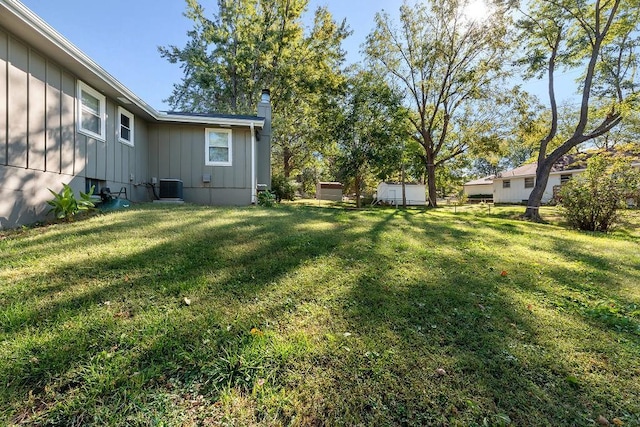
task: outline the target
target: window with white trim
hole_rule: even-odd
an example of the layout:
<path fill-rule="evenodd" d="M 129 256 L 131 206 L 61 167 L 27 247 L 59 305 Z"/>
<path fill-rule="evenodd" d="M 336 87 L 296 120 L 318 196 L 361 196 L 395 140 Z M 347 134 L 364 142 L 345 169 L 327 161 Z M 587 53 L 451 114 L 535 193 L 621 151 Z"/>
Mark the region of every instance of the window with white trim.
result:
<path fill-rule="evenodd" d="M 503 180 L 502 185 L 503 188 L 510 188 L 510 180 Z"/>
<path fill-rule="evenodd" d="M 560 177 L 560 181 L 561 185 L 562 185 L 568 182 L 572 179 L 572 174 L 561 174 Z"/>
<path fill-rule="evenodd" d="M 211 166 L 232 166 L 232 131 L 229 129 L 217 129 L 207 128 L 205 131 L 205 164 Z"/>
<path fill-rule="evenodd" d="M 524 187 L 527 188 L 533 188 L 535 183 L 535 178 L 533 177 L 528 177 L 524 179 Z"/>
<path fill-rule="evenodd" d="M 118 107 L 118 137 L 119 141 L 130 146 L 134 146 L 134 115 L 128 111 L 121 107 Z"/>
<path fill-rule="evenodd" d="M 106 97 L 84 83 L 78 79 L 78 131 L 87 135 L 104 141 L 106 138 Z"/>

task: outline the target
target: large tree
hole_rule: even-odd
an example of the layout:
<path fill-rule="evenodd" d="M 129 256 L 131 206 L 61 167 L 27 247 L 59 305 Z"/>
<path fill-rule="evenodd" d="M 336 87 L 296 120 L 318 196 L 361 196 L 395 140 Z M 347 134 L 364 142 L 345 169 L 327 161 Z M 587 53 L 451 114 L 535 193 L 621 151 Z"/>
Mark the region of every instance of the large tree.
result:
<path fill-rule="evenodd" d="M 288 177 L 293 170 L 300 169 L 309 158 L 318 132 L 319 124 L 316 113 L 328 99 L 338 94 L 343 81 L 342 70 L 344 54 L 340 44 L 349 34 L 345 22 L 336 23 L 326 8 L 317 8 L 311 28 L 305 29 L 304 20 L 309 0 L 212 0 L 213 13 L 197 0 L 186 0 L 186 16 L 194 21 L 194 27 L 188 34 L 190 39 L 184 47 L 169 46 L 160 48 L 161 55 L 173 63 L 179 63 L 184 73 L 183 81 L 176 84 L 168 101 L 173 109 L 199 112 L 216 112 L 238 114 L 254 114 L 260 91 L 264 88 L 270 88 L 272 93 L 274 155 L 277 161 L 277 170 Z"/>
<path fill-rule="evenodd" d="M 624 119 L 625 114 L 637 100 L 636 91 L 639 82 L 635 74 L 638 63 L 637 57 L 640 4 L 637 0 L 530 0 L 523 11 L 524 17 L 519 23 L 522 33 L 522 48 L 525 54 L 521 63 L 527 66 L 527 76 L 547 77 L 550 112 L 544 137 L 539 141 L 538 148 L 536 181 L 525 212 L 525 217 L 535 220 L 540 220 L 539 208 L 552 166 L 565 154 L 578 145 L 606 134 Z M 577 72 L 580 77 L 577 81 L 580 98 L 580 103 L 573 122 L 573 130 L 565 135 L 558 131 L 561 118 L 556 98 L 556 72 L 559 68 L 563 72 Z"/>
<path fill-rule="evenodd" d="M 348 80 L 344 97 L 336 106 L 332 129 L 337 145 L 336 165 L 338 174 L 343 181 L 350 181 L 355 191 L 357 208 L 361 203 L 360 197 L 367 174 L 383 180 L 402 171 L 402 148 L 409 135 L 406 109 L 402 106 L 401 97 L 390 88 L 386 82 L 373 72 L 360 70 L 353 73 Z"/>
<path fill-rule="evenodd" d="M 413 139 L 422 147 L 421 157 L 427 174 L 429 204 L 436 207 L 436 169 L 466 152 L 477 136 L 476 132 L 487 123 L 484 115 L 476 115 L 478 111 L 490 111 L 486 104 L 495 102 L 493 86 L 503 74 L 503 66 L 506 62 L 507 38 L 507 16 L 503 8 L 496 6 L 488 10 L 491 14 L 483 19 L 475 19 L 470 15 L 469 2 L 465 0 L 427 0 L 411 5 L 405 2 L 400 8 L 399 27 L 394 23 L 387 13 L 378 13 L 375 19 L 375 29 L 368 37 L 366 44 L 366 53 L 372 64 L 383 69 L 392 84 L 404 90 L 406 104 L 412 110 L 411 119 Z"/>

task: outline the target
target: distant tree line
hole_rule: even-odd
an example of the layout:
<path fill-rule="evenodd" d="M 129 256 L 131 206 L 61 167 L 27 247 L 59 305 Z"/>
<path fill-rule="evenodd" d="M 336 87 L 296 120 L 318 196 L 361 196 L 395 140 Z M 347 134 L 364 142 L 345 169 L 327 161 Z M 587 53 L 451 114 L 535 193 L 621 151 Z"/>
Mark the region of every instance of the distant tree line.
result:
<path fill-rule="evenodd" d="M 640 127 L 638 100 L 638 59 L 640 8 L 634 0 L 534 0 L 522 1 L 487 0 L 484 16 L 471 15 L 468 0 L 429 0 L 401 5 L 397 20 L 384 12 L 378 13 L 363 48 L 364 61 L 357 66 L 346 64 L 342 44 L 350 34 L 347 21 L 337 22 L 325 6 L 309 12 L 309 0 L 186 0 L 185 15 L 194 22 L 186 45 L 160 47 L 161 56 L 183 68 L 183 81 L 176 83 L 168 101 L 173 109 L 199 112 L 254 113 L 261 88 L 271 88 L 273 106 L 273 172 L 282 181 L 296 180 L 301 191 L 311 192 L 317 180 L 341 180 L 358 196 L 372 189 L 380 179 L 427 183 L 429 205 L 436 207 L 438 197 L 453 191 L 471 174 L 489 174 L 530 161 L 538 162 L 535 184 L 525 215 L 539 220 L 538 210 L 551 167 L 560 157 L 587 144 L 610 147 L 621 142 L 634 142 Z M 575 82 L 576 104 L 559 104 L 556 99 L 557 74 L 569 72 L 578 77 Z M 547 86 L 546 95 L 527 93 L 518 82 L 540 78 Z"/>

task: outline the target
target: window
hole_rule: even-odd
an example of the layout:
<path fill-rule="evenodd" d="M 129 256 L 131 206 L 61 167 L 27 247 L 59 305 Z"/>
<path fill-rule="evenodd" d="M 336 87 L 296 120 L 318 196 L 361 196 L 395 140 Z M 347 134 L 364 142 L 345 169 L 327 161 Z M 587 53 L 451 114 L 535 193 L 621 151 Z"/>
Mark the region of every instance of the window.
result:
<path fill-rule="evenodd" d="M 229 129 L 206 129 L 205 136 L 206 137 L 205 144 L 205 164 L 212 166 L 232 166 L 232 131 Z"/>
<path fill-rule="evenodd" d="M 572 175 L 570 174 L 562 174 L 560 177 L 560 181 L 561 185 L 562 185 L 568 182 L 572 177 Z"/>
<path fill-rule="evenodd" d="M 103 140 L 105 140 L 106 102 L 106 98 L 97 91 L 78 80 L 78 131 L 87 135 Z"/>
<path fill-rule="evenodd" d="M 134 115 L 121 107 L 118 107 L 118 137 L 119 141 L 125 144 L 132 146 L 134 145 Z"/>
<path fill-rule="evenodd" d="M 503 180 L 502 184 L 502 188 L 510 188 L 510 180 Z"/>
<path fill-rule="evenodd" d="M 91 187 L 94 187 L 93 195 L 98 195 L 102 189 L 106 187 L 106 182 L 107 181 L 90 178 L 85 178 L 85 192 L 88 193 L 91 189 Z"/>
<path fill-rule="evenodd" d="M 529 177 L 524 179 L 524 187 L 527 188 L 532 188 L 534 187 L 535 179 L 534 177 Z"/>

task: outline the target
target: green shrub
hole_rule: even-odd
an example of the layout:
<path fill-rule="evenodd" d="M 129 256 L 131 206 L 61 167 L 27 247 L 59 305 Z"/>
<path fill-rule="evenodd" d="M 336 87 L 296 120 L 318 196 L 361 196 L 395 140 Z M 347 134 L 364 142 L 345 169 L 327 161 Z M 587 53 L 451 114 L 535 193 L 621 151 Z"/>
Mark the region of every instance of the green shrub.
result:
<path fill-rule="evenodd" d="M 276 198 L 272 192 L 267 191 L 263 191 L 259 193 L 258 194 L 258 198 L 257 196 L 259 206 L 268 207 L 272 207 L 274 206 L 276 202 Z"/>
<path fill-rule="evenodd" d="M 565 218 L 571 226 L 583 230 L 605 232 L 614 226 L 619 216 L 619 209 L 624 208 L 629 195 L 637 192 L 640 181 L 638 172 L 633 169 L 628 161 L 618 160 L 610 164 L 603 158 L 595 156 L 589 159 L 587 168 L 585 172 L 563 185 L 560 191 L 560 202 Z"/>
<path fill-rule="evenodd" d="M 282 200 L 294 200 L 296 188 L 295 183 L 289 180 L 282 175 L 277 175 L 272 177 L 271 190 L 274 194 L 277 202 L 279 202 Z"/>
<path fill-rule="evenodd" d="M 54 212 L 55 218 L 69 220 L 78 213 L 87 211 L 95 207 L 95 206 L 91 199 L 94 189 L 93 185 L 88 193 L 80 192 L 80 199 L 78 200 L 74 195 L 73 191 L 69 185 L 63 183 L 63 189 L 59 194 L 50 189 L 49 190 L 55 198 L 46 202 L 51 206 L 51 208 L 48 213 Z"/>

